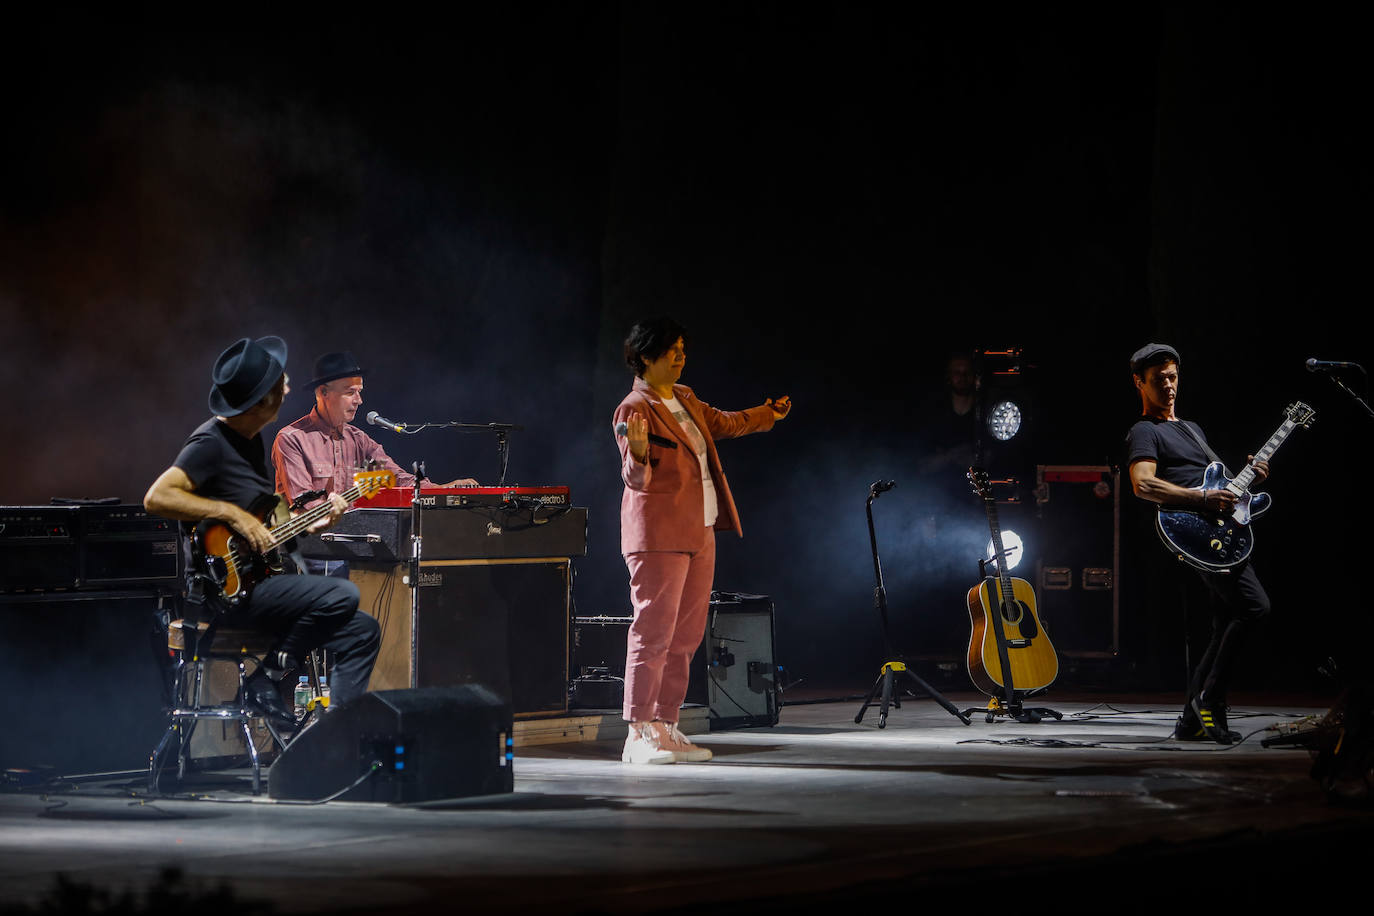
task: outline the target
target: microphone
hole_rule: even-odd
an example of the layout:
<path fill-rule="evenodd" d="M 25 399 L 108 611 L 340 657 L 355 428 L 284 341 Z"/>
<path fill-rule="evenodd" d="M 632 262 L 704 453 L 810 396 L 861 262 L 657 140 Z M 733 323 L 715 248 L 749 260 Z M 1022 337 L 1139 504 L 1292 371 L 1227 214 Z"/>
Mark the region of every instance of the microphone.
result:
<path fill-rule="evenodd" d="M 1364 370 L 1358 363 L 1343 361 L 1332 361 L 1320 360 L 1313 358 L 1309 358 L 1306 362 L 1306 369 L 1311 372 L 1353 368 Z"/>
<path fill-rule="evenodd" d="M 405 432 L 405 428 L 404 424 L 400 424 L 383 417 L 375 410 L 369 412 L 366 416 L 366 421 L 370 424 L 384 427 L 390 429 L 395 432 L 401 433 Z"/>
<path fill-rule="evenodd" d="M 871 486 L 871 491 L 875 496 L 891 489 L 895 486 L 895 480 L 880 480 L 875 482 Z"/>
<path fill-rule="evenodd" d="M 667 448 L 675 449 L 678 447 L 675 441 L 651 433 L 647 435 L 650 442 Z M 626 421 L 616 423 L 615 432 L 618 436 L 626 437 L 628 428 Z"/>

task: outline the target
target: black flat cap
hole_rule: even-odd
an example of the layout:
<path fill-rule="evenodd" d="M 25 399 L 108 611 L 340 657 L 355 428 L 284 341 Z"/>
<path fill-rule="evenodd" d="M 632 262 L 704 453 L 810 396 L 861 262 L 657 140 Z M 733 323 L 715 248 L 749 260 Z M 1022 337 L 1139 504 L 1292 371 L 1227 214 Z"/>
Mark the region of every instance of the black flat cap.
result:
<path fill-rule="evenodd" d="M 1133 374 L 1140 375 L 1149 367 L 1171 361 L 1182 364 L 1178 353 L 1172 346 L 1160 343 L 1149 343 L 1139 349 L 1131 356 L 1130 365 Z"/>

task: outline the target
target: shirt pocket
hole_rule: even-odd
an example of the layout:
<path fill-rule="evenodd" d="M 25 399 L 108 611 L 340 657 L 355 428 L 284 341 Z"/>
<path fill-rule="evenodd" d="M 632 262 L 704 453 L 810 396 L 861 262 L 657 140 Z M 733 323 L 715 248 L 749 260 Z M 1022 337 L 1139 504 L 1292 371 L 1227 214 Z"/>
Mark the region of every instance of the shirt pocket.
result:
<path fill-rule="evenodd" d="M 316 480 L 332 480 L 333 476 L 333 465 L 328 463 L 320 463 L 316 462 L 309 465 L 312 477 Z"/>

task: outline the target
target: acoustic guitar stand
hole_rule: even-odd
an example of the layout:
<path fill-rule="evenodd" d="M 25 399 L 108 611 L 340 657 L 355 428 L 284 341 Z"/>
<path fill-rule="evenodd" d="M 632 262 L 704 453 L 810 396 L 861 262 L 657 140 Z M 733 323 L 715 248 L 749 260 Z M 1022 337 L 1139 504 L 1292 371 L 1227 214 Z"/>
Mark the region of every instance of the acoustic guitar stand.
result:
<path fill-rule="evenodd" d="M 895 683 L 898 675 L 902 675 L 914 682 L 922 691 L 967 725 L 971 724 L 970 718 L 947 699 L 908 668 L 903 660 L 890 660 L 883 664 L 880 674 L 854 720 L 858 725 L 877 695 L 881 692 L 878 727 L 885 728 L 889 707 L 900 708 L 900 696 Z M 875 593 L 875 604 L 880 613 L 887 659 L 894 659 L 889 629 L 885 588 L 879 558 L 872 512 L 872 502 L 883 492 L 895 485 L 894 481 L 878 481 L 871 485 L 866 510 L 876 582 Z"/>
<path fill-rule="evenodd" d="M 1047 716 L 1060 721 L 1063 717 L 1059 711 L 1046 707 L 1025 707 L 1023 701 L 1044 692 L 1048 688 L 1044 687 L 1029 691 L 1019 691 L 1014 686 L 1011 666 L 1006 658 L 1006 640 L 1001 625 L 1000 614 L 994 614 L 994 634 L 999 642 L 999 652 L 1003 655 L 1004 696 L 991 696 L 986 707 L 974 707 L 963 710 L 963 715 L 968 716 L 979 713 L 985 713 L 985 723 L 990 724 L 999 716 L 1012 718 L 1019 722 L 1030 724 L 1038 723 Z M 986 578 L 988 560 L 980 558 L 978 562 L 980 579 Z"/>
<path fill-rule="evenodd" d="M 1019 722 L 1031 724 L 1037 723 L 1047 716 L 1058 720 L 1064 718 L 1059 711 L 1046 707 L 1025 707 L 1022 701 L 1041 692 L 1035 691 L 1024 693 L 1013 691 L 1013 698 L 1009 701 L 1002 697 L 991 697 L 986 707 L 975 707 L 963 710 L 965 715 L 984 713 L 986 723 L 991 724 L 999 716 L 1009 717 Z"/>

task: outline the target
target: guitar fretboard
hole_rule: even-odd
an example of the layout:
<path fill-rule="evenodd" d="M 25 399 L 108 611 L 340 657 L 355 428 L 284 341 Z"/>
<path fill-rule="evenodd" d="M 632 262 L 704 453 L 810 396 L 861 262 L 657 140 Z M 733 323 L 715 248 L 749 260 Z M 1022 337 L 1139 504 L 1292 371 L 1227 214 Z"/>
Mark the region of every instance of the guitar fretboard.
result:
<path fill-rule="evenodd" d="M 1311 409 L 1299 402 L 1289 407 L 1289 416 L 1279 427 L 1260 450 L 1255 455 L 1255 461 L 1268 461 L 1295 428 L 1306 425 L 1311 419 Z M 1253 481 L 1256 473 L 1253 464 L 1247 464 L 1225 488 L 1238 497 L 1243 496 Z M 1295 412 L 1303 416 L 1295 420 Z"/>

